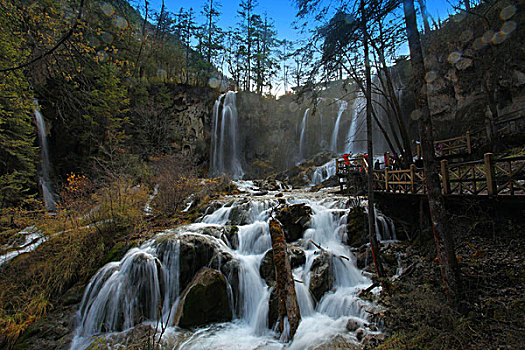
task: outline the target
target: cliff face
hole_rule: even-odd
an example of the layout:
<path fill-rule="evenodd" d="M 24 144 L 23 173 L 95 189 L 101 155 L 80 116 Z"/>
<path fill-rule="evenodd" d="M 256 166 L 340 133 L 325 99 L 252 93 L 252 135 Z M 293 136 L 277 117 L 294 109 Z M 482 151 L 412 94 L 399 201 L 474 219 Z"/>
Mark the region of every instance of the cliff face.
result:
<path fill-rule="evenodd" d="M 437 140 L 461 135 L 468 131 L 485 138 L 487 113 L 496 121 L 520 115 L 525 108 L 525 29 L 521 24 L 525 21 L 524 0 L 513 3 L 502 1 L 480 5 L 469 14 L 459 14 L 444 22 L 440 28 L 422 36 L 425 52 L 425 62 L 428 73 L 426 79 L 430 105 Z M 344 82 L 334 90 L 321 92 L 320 97 L 288 95 L 277 100 L 246 92 L 236 93 L 236 104 L 238 115 L 238 144 L 242 166 L 246 177 L 259 177 L 271 172 L 289 169 L 301 161 L 321 152 L 329 151 L 340 154 L 347 151 L 360 152 L 365 151 L 364 105 L 359 101 L 360 97 L 351 83 Z M 183 149 L 204 158 L 208 154 L 203 148 L 202 141 L 210 142 L 210 115 L 205 115 L 207 110 L 212 111 L 212 101 L 206 108 L 201 100 L 187 96 L 181 99 L 186 109 L 178 114 L 183 135 L 181 143 Z M 418 140 L 417 122 L 409 118 L 414 109 L 412 85 L 412 74 L 409 60 L 402 60 L 390 69 L 394 82 L 411 140 Z M 375 153 L 389 150 L 379 130 L 374 130 Z M 378 114 L 382 113 L 380 100 L 375 107 Z M 391 132 L 389 124 L 384 117 L 383 124 Z M 347 105 L 340 114 L 342 100 Z M 338 128 L 334 146 L 334 130 Z"/>
<path fill-rule="evenodd" d="M 172 119 L 176 125 L 177 143 L 184 154 L 192 155 L 198 163 L 207 162 L 209 155 L 209 144 L 211 137 L 211 119 L 213 104 L 219 95 L 218 91 L 206 88 L 189 87 L 191 88 L 176 88 L 173 100 L 173 105 L 170 112 Z"/>
<path fill-rule="evenodd" d="M 267 98 L 251 93 L 239 92 L 237 96 L 237 104 L 239 120 L 240 143 L 243 155 L 243 167 L 249 177 L 258 177 L 273 171 L 279 171 L 291 168 L 297 163 L 318 153 L 330 151 L 337 153 L 343 153 L 347 147 L 348 132 L 353 116 L 353 93 L 346 96 L 344 100 L 330 97 L 314 99 L 308 98 L 298 100 L 296 96 L 284 96 L 278 100 Z M 334 128 L 339 118 L 339 130 L 334 143 Z"/>
<path fill-rule="evenodd" d="M 440 29 L 432 32 L 423 38 L 426 49 L 425 62 L 428 73 L 427 79 L 431 111 L 438 138 L 452 137 L 468 131 L 474 131 L 484 128 L 485 113 L 489 108 L 494 119 L 501 119 L 515 115 L 525 109 L 525 29 L 523 25 L 525 20 L 524 1 L 511 2 L 505 1 L 487 2 L 472 10 L 472 14 L 461 13 L 452 17 L 444 23 Z"/>

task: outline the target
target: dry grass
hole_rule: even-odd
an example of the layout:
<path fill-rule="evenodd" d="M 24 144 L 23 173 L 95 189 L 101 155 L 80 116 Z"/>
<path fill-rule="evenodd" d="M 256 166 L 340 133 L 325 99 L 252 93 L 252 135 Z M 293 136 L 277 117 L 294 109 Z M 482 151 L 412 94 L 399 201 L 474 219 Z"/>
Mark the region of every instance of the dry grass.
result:
<path fill-rule="evenodd" d="M 49 240 L 32 253 L 19 256 L 0 271 L 0 346 L 10 347 L 25 330 L 48 312 L 63 294 L 77 282 L 86 283 L 105 261 L 112 248 L 119 242 L 129 242 L 142 227 L 143 223 L 142 210 L 148 194 L 145 190 L 122 181 L 96 191 L 89 190 L 84 195 L 64 200 L 59 213 L 55 216 L 43 216 L 32 222 L 49 235 Z M 86 210 L 92 213 L 86 216 Z"/>

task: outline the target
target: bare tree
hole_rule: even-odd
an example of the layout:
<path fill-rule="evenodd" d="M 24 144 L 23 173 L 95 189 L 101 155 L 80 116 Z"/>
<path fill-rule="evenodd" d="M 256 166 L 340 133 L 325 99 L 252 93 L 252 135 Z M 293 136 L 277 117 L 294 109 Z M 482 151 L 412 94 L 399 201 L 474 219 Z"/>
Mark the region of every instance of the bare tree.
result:
<path fill-rule="evenodd" d="M 442 195 L 439 176 L 439 165 L 435 158 L 433 140 L 433 130 L 427 94 L 425 87 L 425 71 L 423 55 L 414 6 L 414 0 L 403 0 L 403 5 L 413 73 L 416 109 L 413 113 L 418 117 L 418 126 L 420 135 L 424 166 L 425 182 L 431 217 L 436 243 L 436 247 L 442 271 L 442 277 L 450 299 L 456 302 L 460 289 L 460 272 L 456 257 L 454 242 L 448 223 L 448 216 L 444 204 L 444 199 Z"/>

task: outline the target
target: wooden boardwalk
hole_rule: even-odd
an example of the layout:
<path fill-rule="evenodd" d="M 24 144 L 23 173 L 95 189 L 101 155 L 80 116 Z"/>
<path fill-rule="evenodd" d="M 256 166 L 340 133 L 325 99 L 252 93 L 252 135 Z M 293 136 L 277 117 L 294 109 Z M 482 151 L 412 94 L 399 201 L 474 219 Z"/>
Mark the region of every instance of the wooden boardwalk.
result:
<path fill-rule="evenodd" d="M 444 159 L 441 162 L 440 176 L 443 195 L 475 195 L 498 196 L 512 196 L 525 195 L 525 156 L 517 157 L 495 158 L 492 153 L 486 153 L 483 160 L 461 163 L 454 163 Z M 373 171 L 375 191 L 388 193 L 411 194 L 426 194 L 424 173 L 422 168 L 417 168 L 413 163 L 409 169 L 391 170 L 387 163 L 384 169 Z M 362 156 L 347 160 L 343 159 L 336 159 L 337 175 L 340 179 L 341 184 L 346 183 L 348 184 L 352 177 L 368 177 L 367 159 Z"/>

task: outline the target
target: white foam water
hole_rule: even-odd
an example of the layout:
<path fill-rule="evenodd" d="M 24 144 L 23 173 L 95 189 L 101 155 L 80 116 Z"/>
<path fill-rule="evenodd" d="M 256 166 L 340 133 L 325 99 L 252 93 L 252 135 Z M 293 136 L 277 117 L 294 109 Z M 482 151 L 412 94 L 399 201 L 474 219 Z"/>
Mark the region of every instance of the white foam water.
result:
<path fill-rule="evenodd" d="M 368 310 L 373 304 L 358 297 L 359 291 L 371 285 L 371 281 L 355 266 L 355 259 L 349 247 L 342 243 L 345 238 L 346 217 L 350 209 L 348 197 L 336 196 L 327 197 L 324 192 L 312 193 L 294 190 L 283 194 L 288 204 L 304 203 L 312 209 L 312 216 L 302 239 L 293 244 L 305 251 L 306 263 L 293 270 L 296 292 L 302 319 L 293 341 L 288 342 L 286 332 L 279 338 L 268 323 L 270 288 L 259 274 L 259 268 L 264 255 L 271 247 L 268 223 L 277 204 L 275 193 L 254 197 L 250 193 L 226 197 L 219 202 L 211 205 L 208 213 L 197 223 L 166 231 L 140 247 L 130 250 L 120 262 L 112 262 L 101 269 L 93 278 L 86 289 L 79 313 L 79 324 L 72 349 L 82 349 L 88 346 L 93 336 L 112 337 L 114 333 L 126 330 L 142 322 L 165 322 L 167 327 L 162 339 L 163 343 L 174 349 L 307 349 L 329 341 L 333 336 L 341 334 L 350 342 L 356 341 L 355 336 L 344 328 L 348 320 L 353 319 L 364 325 L 370 322 Z M 190 332 L 182 330 L 167 322 L 168 318 L 172 319 L 181 293 L 179 275 L 181 257 L 180 238 L 185 235 L 192 235 L 205 239 L 218 250 L 232 255 L 239 265 L 238 282 L 238 294 L 232 304 L 236 306 L 234 321 L 199 328 Z M 333 287 L 316 303 L 308 287 L 311 277 L 311 267 L 320 250 L 311 241 L 332 253 L 330 256 L 334 279 Z M 238 230 L 238 244 L 234 249 L 219 238 L 203 234 L 207 229 L 222 228 L 237 224 Z M 158 242 L 165 241 L 164 236 L 171 237 L 169 246 L 164 244 L 161 252 Z M 159 313 L 157 305 L 162 302 L 162 308 Z M 253 184 L 244 184 L 253 191 Z"/>

